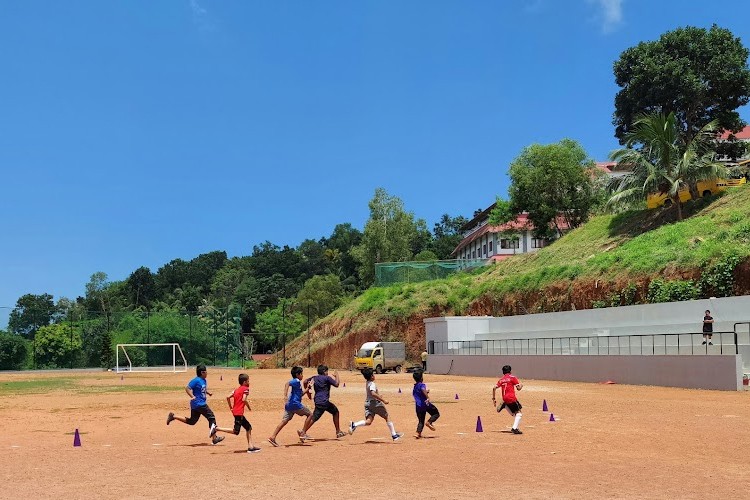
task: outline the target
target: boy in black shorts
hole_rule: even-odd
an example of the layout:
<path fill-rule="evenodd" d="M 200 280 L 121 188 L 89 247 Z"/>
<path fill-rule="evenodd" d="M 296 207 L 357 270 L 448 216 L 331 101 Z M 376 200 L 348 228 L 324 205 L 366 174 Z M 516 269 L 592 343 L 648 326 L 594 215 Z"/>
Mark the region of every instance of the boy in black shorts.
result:
<path fill-rule="evenodd" d="M 519 427 L 522 416 L 521 412 L 522 406 L 516 397 L 515 390 L 521 390 L 523 387 L 518 378 L 511 374 L 511 365 L 505 365 L 502 368 L 503 377 L 499 379 L 497 383 L 493 388 L 492 399 L 494 407 L 497 403 L 496 398 L 496 390 L 500 387 L 503 401 L 496 409 L 499 414 L 505 408 L 514 418 L 514 422 L 511 431 L 514 434 L 522 434 Z"/>
<path fill-rule="evenodd" d="M 222 441 L 224 438 L 216 435 L 216 420 L 214 414 L 207 404 L 206 395 L 212 396 L 212 393 L 208 392 L 206 380 L 207 376 L 207 370 L 205 365 L 198 365 L 196 368 L 196 377 L 191 380 L 184 389 L 190 398 L 191 415 L 189 418 L 180 416 L 175 416 L 173 412 L 169 413 L 167 419 L 167 425 L 176 420 L 189 425 L 195 425 L 202 414 L 208 421 L 210 430 L 209 435 L 214 445 Z"/>
<path fill-rule="evenodd" d="M 262 450 L 254 446 L 251 436 L 252 426 L 243 414 L 245 409 L 251 410 L 248 398 L 249 396 L 249 376 L 243 373 L 238 376 L 239 387 L 229 394 L 226 399 L 230 409 L 234 417 L 234 425 L 233 429 L 216 427 L 213 433 L 220 432 L 230 433 L 236 435 L 240 434 L 240 428 L 245 428 L 248 446 L 247 453 L 255 453 Z"/>
<path fill-rule="evenodd" d="M 315 390 L 314 402 L 315 406 L 312 419 L 306 420 L 302 430 L 298 432 L 301 441 L 308 439 L 307 432 L 312 425 L 326 412 L 332 414 L 337 438 L 344 437 L 346 434 L 340 430 L 339 413 L 338 408 L 329 400 L 330 396 L 330 387 L 338 387 L 340 381 L 337 371 L 332 378 L 328 374 L 328 367 L 324 365 L 319 365 L 317 369 L 318 375 L 306 379 L 303 383 L 303 388 L 308 389 L 311 383 Z"/>

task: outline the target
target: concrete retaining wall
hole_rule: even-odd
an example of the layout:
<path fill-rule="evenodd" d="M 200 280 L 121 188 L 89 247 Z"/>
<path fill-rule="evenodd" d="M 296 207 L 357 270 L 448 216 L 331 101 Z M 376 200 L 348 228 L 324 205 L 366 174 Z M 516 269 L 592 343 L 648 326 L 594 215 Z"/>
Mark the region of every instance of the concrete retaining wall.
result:
<path fill-rule="evenodd" d="M 522 380 L 529 379 L 586 382 L 597 383 L 610 380 L 624 384 L 645 385 L 737 391 L 742 389 L 742 357 L 738 355 L 694 356 L 639 356 L 635 355 L 581 356 L 574 355 L 558 356 L 538 356 L 534 355 L 512 356 L 484 355 L 430 355 L 428 359 L 428 371 L 435 374 L 498 377 L 504 364 L 513 366 L 513 373 Z"/>

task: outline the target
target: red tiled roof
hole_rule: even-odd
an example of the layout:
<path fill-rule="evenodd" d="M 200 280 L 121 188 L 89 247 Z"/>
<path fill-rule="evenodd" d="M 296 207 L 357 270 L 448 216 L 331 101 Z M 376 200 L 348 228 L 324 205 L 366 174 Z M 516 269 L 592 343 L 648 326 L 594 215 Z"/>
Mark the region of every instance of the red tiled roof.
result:
<path fill-rule="evenodd" d="M 720 135 L 720 140 L 727 140 L 732 133 L 737 140 L 750 140 L 750 125 L 745 127 L 741 130 L 735 133 L 728 131 L 722 131 Z"/>
<path fill-rule="evenodd" d="M 601 170 L 606 173 L 611 173 L 613 167 L 614 167 L 618 164 L 615 162 L 596 162 L 595 165 L 597 169 Z"/>

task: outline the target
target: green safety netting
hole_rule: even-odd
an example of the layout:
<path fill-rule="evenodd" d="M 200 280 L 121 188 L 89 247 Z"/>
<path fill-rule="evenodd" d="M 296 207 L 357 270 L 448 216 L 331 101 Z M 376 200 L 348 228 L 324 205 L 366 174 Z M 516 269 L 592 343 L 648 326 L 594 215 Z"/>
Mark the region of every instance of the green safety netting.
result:
<path fill-rule="evenodd" d="M 486 259 L 460 259 L 456 260 L 427 261 L 423 262 L 414 261 L 381 263 L 375 264 L 376 286 L 386 286 L 397 283 L 410 283 L 444 278 L 457 272 L 474 269 L 485 265 L 489 261 Z"/>

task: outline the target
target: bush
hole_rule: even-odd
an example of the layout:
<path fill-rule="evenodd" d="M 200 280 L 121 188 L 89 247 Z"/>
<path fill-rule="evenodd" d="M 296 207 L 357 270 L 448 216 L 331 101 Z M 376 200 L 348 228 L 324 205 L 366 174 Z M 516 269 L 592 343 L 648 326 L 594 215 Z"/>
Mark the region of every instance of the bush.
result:
<path fill-rule="evenodd" d="M 0 370 L 18 370 L 23 368 L 27 355 L 27 341 L 20 336 L 3 332 L 0 332 Z"/>
<path fill-rule="evenodd" d="M 700 297 L 701 288 L 699 284 L 692 280 L 683 280 L 665 281 L 660 279 L 652 280 L 649 285 L 647 298 L 649 303 L 673 302 L 678 301 L 694 300 Z"/>

